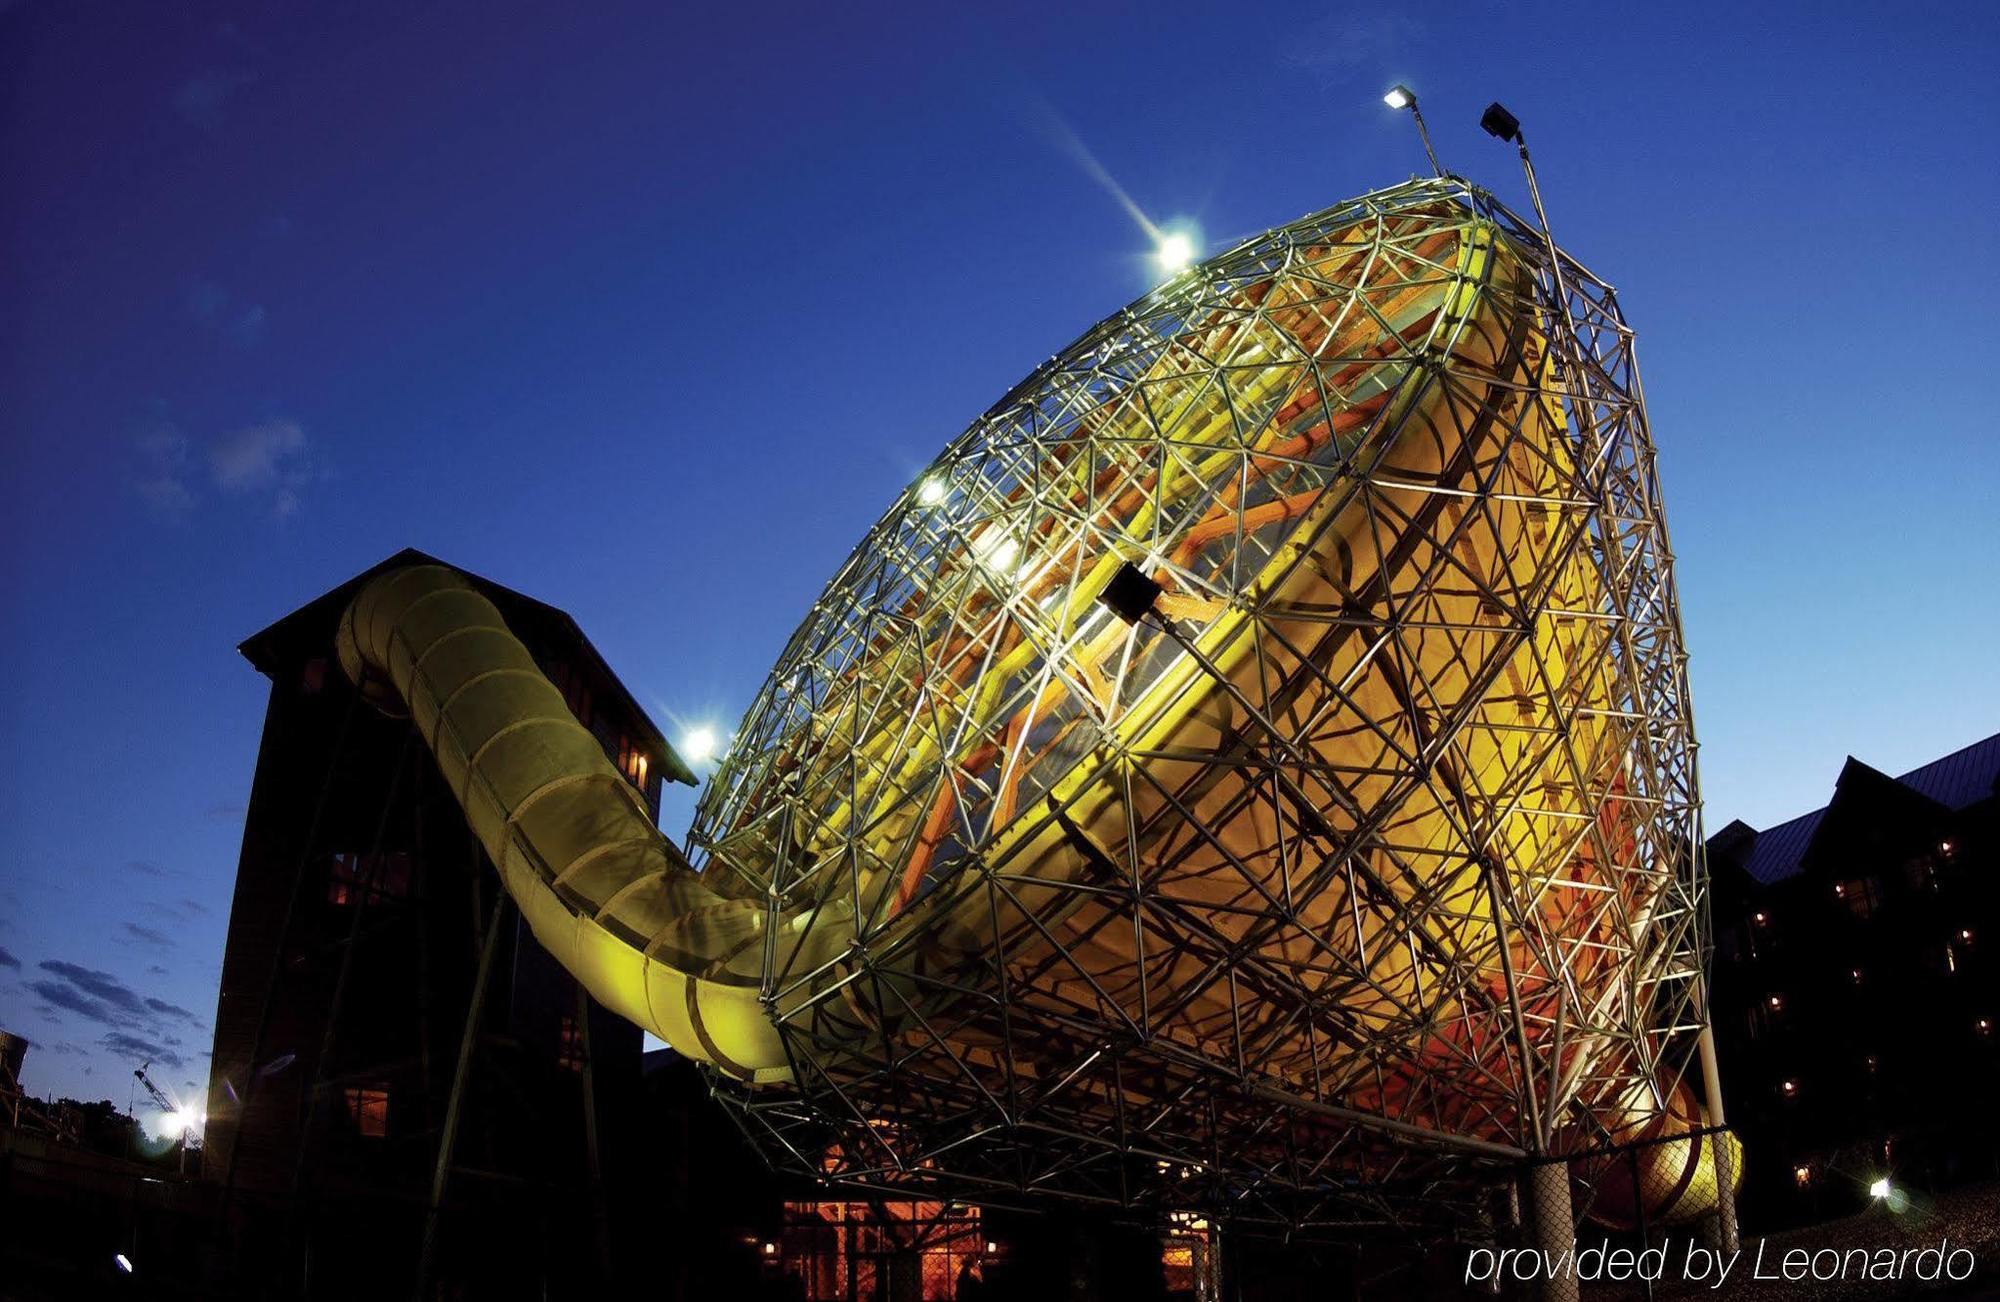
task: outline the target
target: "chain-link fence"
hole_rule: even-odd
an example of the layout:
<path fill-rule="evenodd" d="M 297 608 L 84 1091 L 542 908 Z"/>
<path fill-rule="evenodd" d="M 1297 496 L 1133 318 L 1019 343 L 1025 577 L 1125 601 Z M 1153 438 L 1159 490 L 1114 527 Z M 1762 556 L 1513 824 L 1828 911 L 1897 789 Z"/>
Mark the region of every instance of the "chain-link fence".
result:
<path fill-rule="evenodd" d="M 1661 1265 L 1670 1239 L 1700 1239 L 1708 1246 L 1732 1252 L 1737 1245 L 1735 1193 L 1741 1183 L 1743 1161 L 1741 1143 L 1727 1127 L 1696 1127 L 1670 1134 L 1652 1136 L 1569 1156 L 1578 1251 L 1598 1245 L 1632 1250 L 1636 1264 L 1625 1280 L 1632 1295 L 1651 1299 L 1661 1272 L 1649 1269 L 1637 1254 L 1662 1249 Z"/>

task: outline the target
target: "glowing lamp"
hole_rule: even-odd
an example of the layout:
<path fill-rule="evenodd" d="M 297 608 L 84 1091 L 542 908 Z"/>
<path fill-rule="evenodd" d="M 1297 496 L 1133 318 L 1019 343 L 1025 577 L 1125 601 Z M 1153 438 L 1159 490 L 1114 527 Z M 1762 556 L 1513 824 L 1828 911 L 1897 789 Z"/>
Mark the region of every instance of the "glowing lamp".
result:
<path fill-rule="evenodd" d="M 1173 274 L 1185 269 L 1193 262 L 1196 255 L 1195 245 L 1191 237 L 1181 232 L 1168 232 L 1160 238 L 1154 253 L 1155 261 L 1162 271 Z"/>
<path fill-rule="evenodd" d="M 682 750 L 687 760 L 693 763 L 701 763 L 713 758 L 717 752 L 719 743 L 717 735 L 711 727 L 699 726 L 686 733 L 682 742 Z"/>
<path fill-rule="evenodd" d="M 1398 84 L 1388 90 L 1383 97 L 1384 104 L 1393 109 L 1401 110 L 1412 106 L 1415 102 L 1415 94 L 1404 85 Z"/>

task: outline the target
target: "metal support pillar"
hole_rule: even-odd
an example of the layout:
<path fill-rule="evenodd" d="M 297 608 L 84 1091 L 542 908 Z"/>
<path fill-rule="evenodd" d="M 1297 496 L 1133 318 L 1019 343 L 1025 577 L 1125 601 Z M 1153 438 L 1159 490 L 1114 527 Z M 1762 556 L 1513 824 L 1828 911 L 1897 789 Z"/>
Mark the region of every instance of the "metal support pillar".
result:
<path fill-rule="evenodd" d="M 613 1276 L 606 1199 L 601 1161 L 594 1072 L 594 1052 L 590 1028 L 592 1000 L 580 980 L 576 985 L 575 1019 L 581 1060 L 580 1083 L 586 1153 L 586 1172 L 589 1183 L 593 1232 L 600 1282 L 608 1286 Z"/>
<path fill-rule="evenodd" d="M 1528 1216 L 1531 1245 L 1540 1255 L 1544 1272 L 1539 1293 L 1540 1302 L 1578 1302 L 1581 1293 L 1574 1269 L 1575 1228 L 1567 1162 L 1559 1160 L 1539 1161 L 1527 1167 L 1523 1180 L 1523 1195 Z"/>
<path fill-rule="evenodd" d="M 472 1062 L 476 1052 L 482 1014 L 503 923 L 512 913 L 512 898 L 503 890 L 498 890 L 482 946 L 439 1142 L 413 1297 L 422 1302 L 429 1286 L 441 1209 L 449 1177 Z"/>
<path fill-rule="evenodd" d="M 1741 1245 L 1734 1198 L 1735 1189 L 1734 1154 L 1728 1135 L 1713 1032 L 1703 1008 L 1704 1023 L 1698 1037 L 1698 1052 L 1706 1095 L 1707 1122 L 1713 1129 L 1706 1140 L 1712 1147 L 1717 1184 L 1717 1207 L 1710 1221 L 1714 1246 L 1721 1251 L 1733 1255 Z"/>

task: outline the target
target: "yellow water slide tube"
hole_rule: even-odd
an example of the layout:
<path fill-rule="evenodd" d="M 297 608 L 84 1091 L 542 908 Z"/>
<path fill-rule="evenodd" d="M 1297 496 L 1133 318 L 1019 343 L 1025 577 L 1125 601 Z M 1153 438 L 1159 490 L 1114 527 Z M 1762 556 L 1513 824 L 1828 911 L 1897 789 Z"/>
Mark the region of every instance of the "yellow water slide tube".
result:
<path fill-rule="evenodd" d="M 414 566 L 383 573 L 363 587 L 344 614 L 338 637 L 339 662 L 357 685 L 400 698 L 536 939 L 606 1007 L 695 1057 L 751 1082 L 785 1076 L 783 1047 L 758 997 L 766 913 L 762 902 L 717 889 L 723 879 L 698 876 L 656 827 L 640 796 L 615 768 L 490 602 L 460 574 L 441 566 Z"/>

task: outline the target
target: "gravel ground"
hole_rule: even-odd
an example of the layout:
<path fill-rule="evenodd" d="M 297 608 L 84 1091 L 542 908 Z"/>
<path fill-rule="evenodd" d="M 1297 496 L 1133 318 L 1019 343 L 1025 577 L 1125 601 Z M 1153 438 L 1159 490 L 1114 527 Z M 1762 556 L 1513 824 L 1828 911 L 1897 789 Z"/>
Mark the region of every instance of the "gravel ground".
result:
<path fill-rule="evenodd" d="M 1745 1237 L 1742 1256 L 1722 1288 L 1677 1279 L 1688 1241 L 1681 1239 L 1669 1246 L 1666 1280 L 1655 1288 L 1656 1299 L 1718 1298 L 1733 1302 L 1842 1302 L 1850 1299 L 1931 1298 L 2000 1300 L 2000 1183 L 1957 1189 L 1929 1203 L 1918 1203 L 1898 1215 L 1881 1208 L 1828 1224 L 1774 1234 L 1764 1239 L 1762 1271 L 1774 1275 L 1787 1252 L 1798 1248 L 1810 1253 L 1823 1249 L 1920 1249 L 1948 1241 L 1949 1248 L 1969 1248 L 1976 1260 L 1971 1278 L 1961 1282 L 1904 1279 L 1895 1281 L 1869 1280 L 1853 1271 L 1848 1279 L 1824 1281 L 1751 1278 L 1759 1238 Z M 1591 1302 L 1617 1302 L 1645 1297 L 1628 1286 L 1584 1286 L 1583 1296 Z"/>

